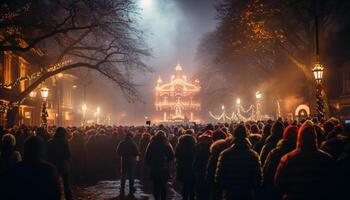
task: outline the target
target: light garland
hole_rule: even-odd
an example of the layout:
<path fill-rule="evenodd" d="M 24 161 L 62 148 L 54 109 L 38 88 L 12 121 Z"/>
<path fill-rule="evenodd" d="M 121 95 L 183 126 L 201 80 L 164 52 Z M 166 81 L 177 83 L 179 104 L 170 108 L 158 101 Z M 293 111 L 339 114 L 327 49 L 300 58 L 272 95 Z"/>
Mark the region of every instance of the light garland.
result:
<path fill-rule="evenodd" d="M 231 116 L 229 116 L 227 115 L 225 110 L 219 115 L 217 116 L 213 114 L 213 113 L 209 111 L 209 115 L 214 119 L 218 121 L 224 121 L 222 122 L 231 121 L 237 121 L 235 122 L 244 121 L 257 120 L 258 118 L 255 106 L 251 105 L 250 105 L 248 109 L 243 109 L 245 108 L 241 105 L 237 105 L 237 112 L 232 112 Z M 249 117 L 244 117 L 241 113 L 241 112 L 246 113 L 251 113 Z"/>
<path fill-rule="evenodd" d="M 6 88 L 4 89 L 10 89 L 10 90 L 14 88 L 22 81 L 33 80 L 38 78 L 43 75 L 43 74 L 47 72 L 51 72 L 55 71 L 68 64 L 72 61 L 70 60 L 64 60 L 64 61 L 57 63 L 53 65 L 46 69 L 47 68 L 40 68 L 42 69 L 38 72 L 33 73 L 33 74 L 17 78 L 15 81 L 9 84 L 0 83 L 0 89 Z"/>
<path fill-rule="evenodd" d="M 4 89 L 3 88 L 11 90 L 17 86 L 21 81 L 33 80 L 38 78 L 48 72 L 53 72 L 70 63 L 71 63 L 71 60 L 65 60 L 63 61 L 50 66 L 49 68 L 41 68 L 41 71 L 33 73 L 33 74 L 22 77 L 17 78 L 16 81 L 15 81 L 10 84 L 8 84 L 0 83 L 0 89 Z M 0 112 L 5 112 L 6 110 L 10 110 L 21 105 L 25 99 L 24 97 L 22 100 L 10 103 L 6 103 L 0 104 Z"/>

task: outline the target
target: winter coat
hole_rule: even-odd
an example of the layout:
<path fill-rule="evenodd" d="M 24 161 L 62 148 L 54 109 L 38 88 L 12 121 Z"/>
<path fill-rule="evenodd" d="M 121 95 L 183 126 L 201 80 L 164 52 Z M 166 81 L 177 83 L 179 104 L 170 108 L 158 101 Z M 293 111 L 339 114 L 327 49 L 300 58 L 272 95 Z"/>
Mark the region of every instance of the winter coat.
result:
<path fill-rule="evenodd" d="M 67 140 L 60 138 L 54 138 L 50 140 L 49 140 L 46 147 L 47 153 L 47 161 L 54 165 L 57 169 L 58 173 L 61 175 L 68 173 L 69 173 L 70 167 L 70 159 L 71 155 L 69 147 Z"/>
<path fill-rule="evenodd" d="M 292 143 L 286 140 L 281 140 L 278 144 L 276 148 L 271 151 L 267 157 L 263 167 L 263 187 L 266 193 L 265 196 L 266 194 L 267 199 L 273 200 L 274 199 L 280 199 L 281 196 L 274 186 L 274 180 L 275 174 L 281 158 L 286 154 L 294 150 L 295 148 L 295 144 L 290 144 Z"/>
<path fill-rule="evenodd" d="M 264 175 L 263 182 L 263 188 L 264 188 L 267 199 L 279 199 L 282 197 L 281 196 L 278 192 L 274 186 L 274 178 L 278 165 L 280 161 L 281 157 L 295 149 L 298 131 L 297 127 L 295 126 L 289 125 L 284 131 L 283 135 L 283 139 L 279 141 L 276 148 L 271 151 L 268 155 L 266 160 L 263 166 L 263 177 Z"/>
<path fill-rule="evenodd" d="M 151 141 L 146 150 L 146 161 L 150 167 L 150 177 L 152 180 L 156 180 L 165 181 L 170 178 L 170 168 L 169 164 L 174 158 L 174 152 L 172 147 L 168 141 L 164 138 L 158 137 L 156 134 L 151 140 Z"/>
<path fill-rule="evenodd" d="M 136 144 L 131 137 L 126 137 L 125 140 L 121 141 L 118 145 L 117 150 L 117 154 L 121 157 L 122 161 L 122 166 L 129 166 L 134 165 L 136 161 L 136 157 L 140 154 L 138 148 Z"/>
<path fill-rule="evenodd" d="M 251 199 L 253 191 L 258 188 L 261 184 L 262 176 L 261 166 L 258 154 L 253 150 L 252 150 L 248 141 L 243 139 L 235 141 L 231 147 L 225 150 L 220 154 L 217 165 L 216 170 L 215 177 L 215 181 L 220 188 L 222 188 L 228 199 Z"/>
<path fill-rule="evenodd" d="M 350 178 L 350 144 L 349 142 L 346 148 L 346 151 L 340 156 L 336 162 L 336 163 L 337 183 L 336 188 L 338 188 L 337 193 L 339 198 L 337 199 L 341 199 L 341 197 L 348 196 L 349 196 L 350 186 L 349 182 Z"/>
<path fill-rule="evenodd" d="M 346 137 L 338 135 L 338 136 L 331 138 L 323 143 L 322 144 L 321 149 L 326 152 L 330 154 L 335 160 L 337 160 L 339 156 L 343 153 L 346 145 Z"/>
<path fill-rule="evenodd" d="M 303 124 L 299 130 L 296 149 L 282 157 L 281 159 L 275 175 L 275 185 L 288 200 L 301 199 L 330 199 L 329 194 L 332 194 L 332 184 L 333 182 L 331 173 L 334 173 L 334 164 L 330 155 L 318 149 L 316 135 L 313 125 L 308 121 Z"/>
<path fill-rule="evenodd" d="M 267 138 L 265 143 L 261 150 L 260 155 L 260 157 L 262 165 L 263 165 L 267 157 L 271 150 L 275 148 L 279 140 L 282 139 L 283 134 L 284 130 L 284 126 L 281 122 L 277 121 L 272 125 L 271 131 L 271 135 Z"/>
<path fill-rule="evenodd" d="M 194 169 L 193 164 L 194 160 L 195 148 L 195 139 L 193 136 L 189 135 L 183 135 L 179 137 L 179 141 L 175 148 L 176 168 L 176 176 L 179 181 L 184 182 L 193 182 L 194 180 Z"/>
<path fill-rule="evenodd" d="M 14 150 L 15 149 L 10 147 L 8 148 L 3 148 L 3 150 L 4 151 L 0 152 L 0 173 L 1 173 L 5 171 L 9 168 L 22 160 L 21 156 L 19 152 Z"/>
<path fill-rule="evenodd" d="M 18 163 L 10 169 L 0 177 L 0 189 L 1 199 L 16 200 L 26 199 L 45 200 L 61 200 L 61 194 L 59 181 L 58 174 L 56 168 L 52 165 L 46 162 L 42 161 L 23 161 Z"/>
<path fill-rule="evenodd" d="M 209 137 L 207 136 L 201 136 L 198 141 L 198 142 L 195 147 L 194 166 L 195 173 L 197 178 L 196 179 L 204 181 L 205 179 L 206 172 L 206 168 L 209 158 L 210 154 L 210 150 L 211 142 Z M 204 137 L 208 137 L 206 138 L 204 140 Z"/>
<path fill-rule="evenodd" d="M 232 142 L 232 138 L 228 139 L 222 139 L 215 142 L 211 145 L 210 150 L 210 154 L 207 166 L 206 174 L 206 178 L 207 182 L 210 186 L 213 185 L 214 185 L 215 179 L 215 173 L 218 160 L 220 153 L 226 149 L 229 148 Z"/>

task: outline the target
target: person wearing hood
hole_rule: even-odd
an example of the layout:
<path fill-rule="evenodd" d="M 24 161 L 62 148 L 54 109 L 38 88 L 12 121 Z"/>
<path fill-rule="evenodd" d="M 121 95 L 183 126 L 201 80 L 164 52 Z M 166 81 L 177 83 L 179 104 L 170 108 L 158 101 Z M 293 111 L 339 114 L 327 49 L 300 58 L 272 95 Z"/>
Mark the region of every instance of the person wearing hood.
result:
<path fill-rule="evenodd" d="M 150 168 L 150 177 L 153 182 L 153 193 L 155 200 L 166 200 L 167 182 L 170 177 L 170 168 L 169 164 L 174 158 L 174 152 L 172 147 L 168 140 L 164 131 L 158 131 L 152 138 L 146 150 L 146 161 Z"/>
<path fill-rule="evenodd" d="M 267 138 L 270 136 L 271 132 L 271 125 L 269 124 L 267 124 L 263 127 L 261 139 L 254 145 L 254 149 L 259 155 L 261 151 L 261 150 L 263 147 Z"/>
<path fill-rule="evenodd" d="M 297 134 L 298 130 L 296 126 L 289 125 L 284 131 L 283 135 L 283 139 L 279 141 L 276 148 L 271 151 L 267 157 L 267 158 L 263 167 L 263 173 L 264 177 L 263 188 L 265 192 L 265 197 L 266 199 L 277 200 L 281 199 L 281 195 L 275 190 L 274 185 L 274 176 L 279 163 L 282 156 L 294 150 L 296 146 Z"/>
<path fill-rule="evenodd" d="M 272 126 L 271 131 L 271 135 L 267 138 L 265 143 L 260 153 L 260 157 L 262 165 L 263 165 L 270 151 L 276 147 L 279 140 L 282 139 L 283 134 L 284 130 L 284 126 L 282 122 L 280 121 L 276 121 Z"/>
<path fill-rule="evenodd" d="M 332 186 L 333 181 L 332 178 L 332 174 L 334 171 L 334 162 L 331 156 L 318 148 L 317 137 L 313 123 L 308 120 L 302 124 L 298 132 L 297 143 L 296 149 L 282 157 L 278 166 L 275 176 L 275 185 L 281 194 L 288 200 L 301 199 L 315 199 L 319 200 L 328 199 L 332 199 L 330 195 L 333 191 Z"/>
<path fill-rule="evenodd" d="M 21 155 L 18 151 L 15 150 L 16 141 L 15 137 L 11 134 L 6 134 L 2 136 L 1 141 L 2 150 L 0 153 L 0 173 L 1 173 L 5 171 L 14 165 L 22 160 Z"/>
<path fill-rule="evenodd" d="M 243 199 L 245 200 L 254 199 L 254 192 L 260 187 L 262 179 L 262 173 L 260 161 L 259 156 L 251 147 L 248 137 L 247 131 L 244 125 L 238 125 L 235 129 L 233 133 L 234 138 L 232 146 L 223 151 L 220 155 L 218 161 L 216 169 L 215 177 L 215 181 L 219 187 L 223 190 L 225 198 L 230 200 L 233 199 Z"/>
<path fill-rule="evenodd" d="M 187 130 L 185 134 L 179 137 L 179 142 L 176 146 L 175 150 L 176 168 L 176 174 L 177 180 L 179 180 L 182 184 L 182 199 L 185 200 L 194 200 L 194 179 L 195 181 L 193 164 L 195 151 L 195 146 L 196 142 L 194 137 L 190 134 L 187 134 Z"/>
<path fill-rule="evenodd" d="M 140 155 L 139 150 L 136 144 L 133 139 L 133 135 L 131 133 L 127 133 L 125 139 L 120 142 L 117 147 L 117 153 L 121 158 L 121 194 L 124 194 L 125 185 L 126 179 L 127 177 L 129 180 L 129 194 L 131 195 L 136 191 L 134 187 L 134 173 L 136 165 L 136 157 Z"/>
<path fill-rule="evenodd" d="M 209 159 L 207 164 L 206 175 L 206 180 L 208 184 L 209 188 L 211 188 L 210 195 L 212 200 L 217 200 L 221 199 L 221 193 L 222 193 L 215 183 L 215 173 L 218 159 L 221 152 L 227 148 L 232 144 L 232 137 L 230 137 L 226 138 L 226 134 L 221 130 L 217 130 L 212 133 L 212 137 L 211 137 L 213 141 L 212 145 L 210 147 L 210 154 Z"/>
<path fill-rule="evenodd" d="M 212 139 L 210 136 L 206 135 L 201 135 L 198 137 L 198 141 L 195 147 L 195 153 L 193 166 L 194 166 L 196 194 L 197 199 L 205 200 L 209 200 L 209 193 L 210 195 L 208 184 L 205 178 L 206 170 L 206 166 L 208 162 L 210 154 L 210 146 L 212 143 Z"/>
<path fill-rule="evenodd" d="M 62 127 L 58 127 L 56 130 L 54 137 L 50 140 L 48 142 L 46 147 L 47 153 L 47 161 L 53 164 L 57 169 L 59 174 L 62 178 L 64 187 L 65 198 L 68 200 L 72 200 L 72 196 L 69 184 L 70 162 L 71 155 L 70 150 L 68 143 L 67 137 L 67 133 L 66 129 Z"/>
<path fill-rule="evenodd" d="M 28 199 L 43 200 L 61 200 L 61 195 L 59 179 L 58 173 L 55 166 L 43 160 L 44 149 L 43 142 L 39 137 L 35 136 L 31 136 L 25 141 L 24 146 L 24 152 L 23 161 L 16 164 L 10 168 L 4 173 L 0 176 L 0 189 L 1 199 L 12 200 Z"/>

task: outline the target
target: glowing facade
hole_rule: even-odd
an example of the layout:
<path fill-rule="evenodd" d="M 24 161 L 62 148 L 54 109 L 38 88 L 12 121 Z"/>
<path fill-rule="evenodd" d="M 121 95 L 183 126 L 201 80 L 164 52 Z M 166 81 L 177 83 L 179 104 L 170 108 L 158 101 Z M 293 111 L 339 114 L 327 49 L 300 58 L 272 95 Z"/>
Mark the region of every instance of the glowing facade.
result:
<path fill-rule="evenodd" d="M 182 66 L 178 64 L 175 68 L 176 72 L 174 76 L 173 74 L 169 83 L 164 83 L 163 85 L 161 78 L 158 79 L 156 89 L 156 100 L 155 104 L 156 110 L 161 116 L 160 122 L 199 122 L 199 118 L 197 116 L 200 110 L 201 106 L 198 100 L 198 95 L 200 91 L 200 87 L 198 79 L 193 82 L 189 81 L 186 76 L 182 72 Z"/>

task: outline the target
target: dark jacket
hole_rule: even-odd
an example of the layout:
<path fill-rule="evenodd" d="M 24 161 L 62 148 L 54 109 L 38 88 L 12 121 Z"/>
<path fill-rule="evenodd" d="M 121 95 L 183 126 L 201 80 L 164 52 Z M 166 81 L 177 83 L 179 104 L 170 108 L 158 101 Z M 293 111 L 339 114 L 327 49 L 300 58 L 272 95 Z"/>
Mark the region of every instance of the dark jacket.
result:
<path fill-rule="evenodd" d="M 284 130 L 284 126 L 280 121 L 276 121 L 272 126 L 271 131 L 271 135 L 267 138 L 265 143 L 261 150 L 260 155 L 260 157 L 262 165 L 263 165 L 270 151 L 275 148 L 279 140 L 282 139 L 283 134 Z"/>
<path fill-rule="evenodd" d="M 136 144 L 131 137 L 127 136 L 124 140 L 119 143 L 117 149 L 117 154 L 121 157 L 122 161 L 122 165 L 126 164 L 127 165 L 133 163 L 135 163 L 136 159 L 136 155 L 137 156 L 140 154 L 138 148 Z"/>
<path fill-rule="evenodd" d="M 318 149 L 317 144 L 317 137 L 313 125 L 307 121 L 300 127 L 298 135 L 297 148 L 284 156 L 281 159 L 275 175 L 275 184 L 280 191 L 288 200 L 301 199 L 330 199 L 328 195 L 332 193 L 332 182 L 333 182 L 331 173 L 334 173 L 334 164 L 330 155 Z"/>
<path fill-rule="evenodd" d="M 176 176 L 178 180 L 183 182 L 188 181 L 194 181 L 194 170 L 193 165 L 195 150 L 195 139 L 193 136 L 185 134 L 179 137 L 179 141 L 175 148 L 176 168 Z"/>
<path fill-rule="evenodd" d="M 284 131 L 283 135 L 283 139 L 279 141 L 276 148 L 271 151 L 268 155 L 264 165 L 263 166 L 263 174 L 264 176 L 263 180 L 264 180 L 263 184 L 264 188 L 268 190 L 272 189 L 273 191 L 274 187 L 274 177 L 279 163 L 281 158 L 286 154 L 292 151 L 296 148 L 297 130 L 297 126 L 288 126 Z"/>
<path fill-rule="evenodd" d="M 70 168 L 70 159 L 71 155 L 68 143 L 66 139 L 62 138 L 54 137 L 53 139 L 49 140 L 46 147 L 47 153 L 47 161 L 53 164 L 57 169 L 59 174 L 61 175 L 69 172 Z"/>
<path fill-rule="evenodd" d="M 146 150 L 146 161 L 150 167 L 150 178 L 153 180 L 157 179 L 158 180 L 165 181 L 170 178 L 170 173 L 169 162 L 171 162 L 174 158 L 174 152 L 171 145 L 170 144 L 167 140 L 165 136 L 163 136 L 156 134 L 151 140 L 151 141 Z"/>
<path fill-rule="evenodd" d="M 226 149 L 229 148 L 232 142 L 232 138 L 229 138 L 225 139 L 221 139 L 213 143 L 210 148 L 210 154 L 207 166 L 206 175 L 206 179 L 209 185 L 214 185 L 215 181 L 215 173 L 218 160 L 220 153 Z"/>
<path fill-rule="evenodd" d="M 1 182 L 0 187 L 1 199 L 14 200 L 30 199 L 43 200 L 60 200 L 61 196 L 59 180 L 57 171 L 54 166 L 46 162 L 42 161 L 22 161 L 6 172 L 0 179 Z"/>
<path fill-rule="evenodd" d="M 262 178 L 261 163 L 260 165 L 259 155 L 255 151 L 251 149 L 249 142 L 246 140 L 236 140 L 231 147 L 225 150 L 220 154 L 219 159 L 217 165 L 215 176 L 215 180 L 218 186 L 221 187 L 228 197 L 228 199 L 248 199 L 252 198 L 252 192 L 256 189 L 261 185 Z"/>

